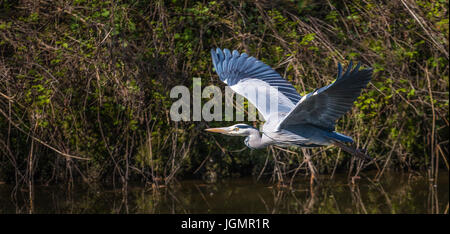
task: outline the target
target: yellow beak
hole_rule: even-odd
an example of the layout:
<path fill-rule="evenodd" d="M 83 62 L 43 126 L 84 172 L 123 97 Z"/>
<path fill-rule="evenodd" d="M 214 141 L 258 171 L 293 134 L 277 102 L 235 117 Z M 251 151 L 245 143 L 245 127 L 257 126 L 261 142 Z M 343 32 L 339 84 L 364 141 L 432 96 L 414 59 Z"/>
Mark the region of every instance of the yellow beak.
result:
<path fill-rule="evenodd" d="M 220 133 L 227 133 L 229 132 L 228 128 L 209 128 L 204 130 L 206 131 Z"/>

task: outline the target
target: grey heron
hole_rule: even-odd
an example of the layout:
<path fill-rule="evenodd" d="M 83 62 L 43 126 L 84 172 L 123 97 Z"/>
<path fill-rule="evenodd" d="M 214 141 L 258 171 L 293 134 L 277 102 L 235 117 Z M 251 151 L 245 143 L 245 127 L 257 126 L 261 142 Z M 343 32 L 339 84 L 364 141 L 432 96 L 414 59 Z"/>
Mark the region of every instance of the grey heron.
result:
<path fill-rule="evenodd" d="M 234 91 L 243 96 L 256 107 L 266 121 L 261 131 L 251 126 L 242 123 L 227 127 L 205 129 L 206 131 L 220 133 L 232 136 L 246 136 L 244 143 L 248 147 L 254 149 L 264 148 L 269 145 L 306 147 L 316 147 L 334 145 L 353 155 L 366 159 L 370 158 L 361 150 L 346 145 L 345 143 L 354 143 L 352 138 L 335 131 L 335 123 L 343 115 L 350 110 L 354 102 L 371 79 L 372 75 L 372 68 L 360 69 L 360 62 L 354 69 L 351 61 L 343 74 L 342 65 L 338 62 L 338 72 L 336 80 L 332 83 L 316 90 L 302 97 L 290 83 L 284 79 L 274 70 L 269 66 L 253 57 L 249 56 L 245 53 L 240 54 L 237 50 L 230 52 L 230 50 L 217 48 L 211 50 L 213 65 L 220 79 Z M 275 102 L 277 109 L 268 108 L 268 102 L 257 99 L 269 95 L 277 96 Z"/>

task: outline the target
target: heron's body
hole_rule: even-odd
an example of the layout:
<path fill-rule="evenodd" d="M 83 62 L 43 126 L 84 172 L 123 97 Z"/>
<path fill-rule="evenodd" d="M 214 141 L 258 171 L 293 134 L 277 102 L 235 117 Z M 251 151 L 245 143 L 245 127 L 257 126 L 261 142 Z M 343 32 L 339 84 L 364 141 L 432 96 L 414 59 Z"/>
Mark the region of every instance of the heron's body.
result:
<path fill-rule="evenodd" d="M 291 128 L 288 130 L 283 129 L 279 130 L 268 129 L 261 132 L 253 127 L 253 131 L 251 135 L 247 136 L 244 142 L 248 147 L 254 149 L 258 149 L 263 148 L 269 145 L 286 146 L 313 147 L 317 147 L 324 146 L 332 144 L 336 141 L 345 142 L 353 142 L 352 138 L 336 132 L 332 132 L 318 128 L 314 126 L 306 124 L 301 124 Z"/>
<path fill-rule="evenodd" d="M 214 66 L 221 80 L 237 93 L 247 98 L 259 111 L 266 121 L 261 131 L 245 124 L 237 124 L 229 127 L 206 129 L 209 131 L 238 136 L 246 136 L 245 143 L 251 149 L 263 148 L 269 145 L 311 147 L 317 147 L 334 144 L 348 151 L 350 150 L 341 143 L 353 142 L 351 137 L 335 132 L 335 121 L 352 108 L 353 103 L 371 78 L 372 70 L 368 69 L 359 70 L 359 63 L 354 70 L 351 62 L 343 75 L 342 68 L 338 63 L 338 75 L 336 80 L 331 84 L 318 89 L 302 97 L 297 93 L 296 89 L 269 66 L 244 53 L 240 54 L 236 51 L 231 52 L 227 49 L 217 49 L 211 51 Z"/>

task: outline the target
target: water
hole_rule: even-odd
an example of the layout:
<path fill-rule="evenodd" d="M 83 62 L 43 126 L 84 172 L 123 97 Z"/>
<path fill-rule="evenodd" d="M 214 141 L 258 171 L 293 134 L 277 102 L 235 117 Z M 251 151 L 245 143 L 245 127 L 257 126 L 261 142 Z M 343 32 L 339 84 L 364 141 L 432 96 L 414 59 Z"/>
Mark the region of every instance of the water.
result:
<path fill-rule="evenodd" d="M 76 185 L 69 191 L 67 186 L 35 186 L 33 193 L 25 190 L 20 190 L 16 193 L 11 193 L 13 186 L 7 185 L 0 185 L 0 213 L 298 213 L 302 214 L 307 213 L 448 213 L 449 199 L 449 172 L 441 172 L 436 186 L 431 185 L 426 177 L 412 174 L 388 173 L 377 183 L 371 181 L 375 175 L 370 173 L 366 174 L 353 185 L 349 181 L 346 175 L 335 175 L 334 179 L 330 180 L 328 175 L 322 175 L 321 180 L 321 185 L 311 188 L 309 184 L 309 178 L 298 178 L 293 184 L 292 188 L 275 186 L 268 182 L 257 182 L 254 178 L 229 179 L 213 184 L 208 184 L 199 180 L 181 181 L 167 189 L 163 187 L 156 190 L 137 184 L 129 186 L 126 192 L 119 188 L 101 187 L 89 188 L 84 185 Z"/>

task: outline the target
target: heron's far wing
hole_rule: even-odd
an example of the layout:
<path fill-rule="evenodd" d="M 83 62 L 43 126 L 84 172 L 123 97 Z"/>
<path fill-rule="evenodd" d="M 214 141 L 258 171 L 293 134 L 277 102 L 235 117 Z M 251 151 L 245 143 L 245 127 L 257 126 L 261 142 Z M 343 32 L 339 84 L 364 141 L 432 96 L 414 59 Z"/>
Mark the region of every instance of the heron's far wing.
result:
<path fill-rule="evenodd" d="M 219 48 L 211 50 L 212 59 L 214 67 L 221 80 L 229 86 L 232 90 L 248 99 L 260 112 L 267 121 L 270 114 L 276 112 L 289 112 L 301 98 L 294 87 L 269 66 L 253 57 L 249 57 L 245 52 L 241 54 L 235 50 L 232 53 L 227 49 L 222 50 Z M 277 105 L 277 110 L 273 110 L 273 105 L 269 107 L 272 103 Z"/>
<path fill-rule="evenodd" d="M 336 120 L 350 110 L 354 102 L 360 94 L 362 89 L 366 87 L 372 76 L 372 69 L 367 69 L 359 70 L 360 65 L 359 62 L 355 69 L 352 70 L 352 61 L 350 63 L 345 74 L 341 75 L 342 69 L 341 65 L 338 63 L 338 78 L 331 84 L 316 90 L 304 96 L 279 124 L 277 128 L 285 128 L 290 125 L 307 124 L 311 124 L 326 130 L 334 131 Z"/>

